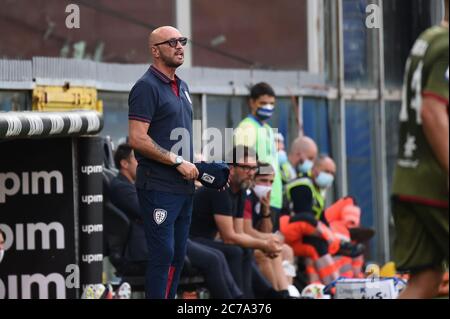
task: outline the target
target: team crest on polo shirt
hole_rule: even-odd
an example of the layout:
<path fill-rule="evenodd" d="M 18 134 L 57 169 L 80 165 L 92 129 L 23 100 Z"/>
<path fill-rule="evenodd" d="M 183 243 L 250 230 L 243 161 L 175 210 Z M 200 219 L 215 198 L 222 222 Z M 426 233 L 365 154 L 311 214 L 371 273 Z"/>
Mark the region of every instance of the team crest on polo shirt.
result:
<path fill-rule="evenodd" d="M 166 219 L 167 215 L 167 211 L 163 209 L 155 209 L 153 213 L 153 217 L 155 222 L 159 225 L 163 223 Z"/>

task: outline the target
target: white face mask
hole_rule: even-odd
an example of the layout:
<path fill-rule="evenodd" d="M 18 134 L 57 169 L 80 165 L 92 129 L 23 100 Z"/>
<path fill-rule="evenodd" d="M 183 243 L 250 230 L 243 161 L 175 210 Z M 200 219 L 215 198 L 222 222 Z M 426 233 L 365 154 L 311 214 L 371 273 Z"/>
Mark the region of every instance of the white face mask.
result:
<path fill-rule="evenodd" d="M 331 174 L 324 172 L 320 172 L 318 176 L 316 177 L 315 181 L 318 187 L 324 190 L 330 187 L 332 184 L 334 180 L 334 176 Z"/>
<path fill-rule="evenodd" d="M 314 162 L 310 160 L 306 159 L 303 163 L 298 165 L 298 169 L 300 173 L 304 173 L 305 174 L 309 173 L 312 168 L 313 168 L 314 164 Z"/>
<path fill-rule="evenodd" d="M 2 262 L 4 255 L 5 251 L 3 250 L 4 249 L 0 250 L 0 264 Z"/>
<path fill-rule="evenodd" d="M 260 200 L 266 197 L 269 191 L 271 191 L 272 187 L 271 186 L 259 185 L 255 185 L 255 186 L 253 189 L 256 195 Z"/>

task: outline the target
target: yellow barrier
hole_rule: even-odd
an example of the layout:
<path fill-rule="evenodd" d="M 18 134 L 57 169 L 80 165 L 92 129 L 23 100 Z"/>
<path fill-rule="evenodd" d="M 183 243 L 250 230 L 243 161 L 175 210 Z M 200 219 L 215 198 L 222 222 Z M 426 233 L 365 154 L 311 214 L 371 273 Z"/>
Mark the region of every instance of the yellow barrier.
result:
<path fill-rule="evenodd" d="M 95 88 L 79 87 L 71 87 L 67 86 L 38 86 L 33 90 L 32 97 L 32 109 L 35 111 L 50 111 L 54 112 L 57 111 L 82 110 L 93 110 L 103 114 L 103 102 L 97 98 L 97 91 Z"/>

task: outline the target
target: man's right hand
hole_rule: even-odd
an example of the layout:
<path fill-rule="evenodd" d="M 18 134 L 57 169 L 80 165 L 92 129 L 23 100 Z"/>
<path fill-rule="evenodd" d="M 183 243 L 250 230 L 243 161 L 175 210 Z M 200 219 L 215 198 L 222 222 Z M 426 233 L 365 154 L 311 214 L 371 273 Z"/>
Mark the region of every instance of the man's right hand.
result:
<path fill-rule="evenodd" d="M 183 161 L 183 163 L 176 167 L 176 168 L 184 178 L 184 179 L 189 180 L 195 180 L 197 179 L 199 174 L 198 170 L 195 165 L 187 161 Z"/>
<path fill-rule="evenodd" d="M 277 254 L 281 253 L 282 249 L 282 245 L 278 239 L 273 236 L 270 237 L 270 238 L 266 240 L 265 249 L 264 249 L 266 253 L 273 254 Z"/>

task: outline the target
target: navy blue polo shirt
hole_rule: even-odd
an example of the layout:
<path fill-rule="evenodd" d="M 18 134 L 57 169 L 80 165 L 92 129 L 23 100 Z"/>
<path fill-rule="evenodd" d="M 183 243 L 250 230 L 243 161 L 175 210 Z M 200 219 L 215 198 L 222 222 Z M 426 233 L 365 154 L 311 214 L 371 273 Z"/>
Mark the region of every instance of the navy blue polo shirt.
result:
<path fill-rule="evenodd" d="M 177 77 L 175 79 L 178 90 L 178 96 L 173 89 L 173 81 L 151 65 L 147 72 L 141 77 L 133 87 L 129 96 L 129 119 L 149 123 L 148 135 L 160 146 L 170 152 L 176 143 L 175 153 L 193 163 L 193 149 L 192 128 L 193 114 L 192 105 L 187 84 Z M 136 179 L 136 187 L 141 189 L 161 191 L 179 194 L 194 194 L 194 182 L 184 180 L 181 174 L 173 167 L 166 165 L 145 157 L 136 151 L 135 154 L 138 164 Z"/>

